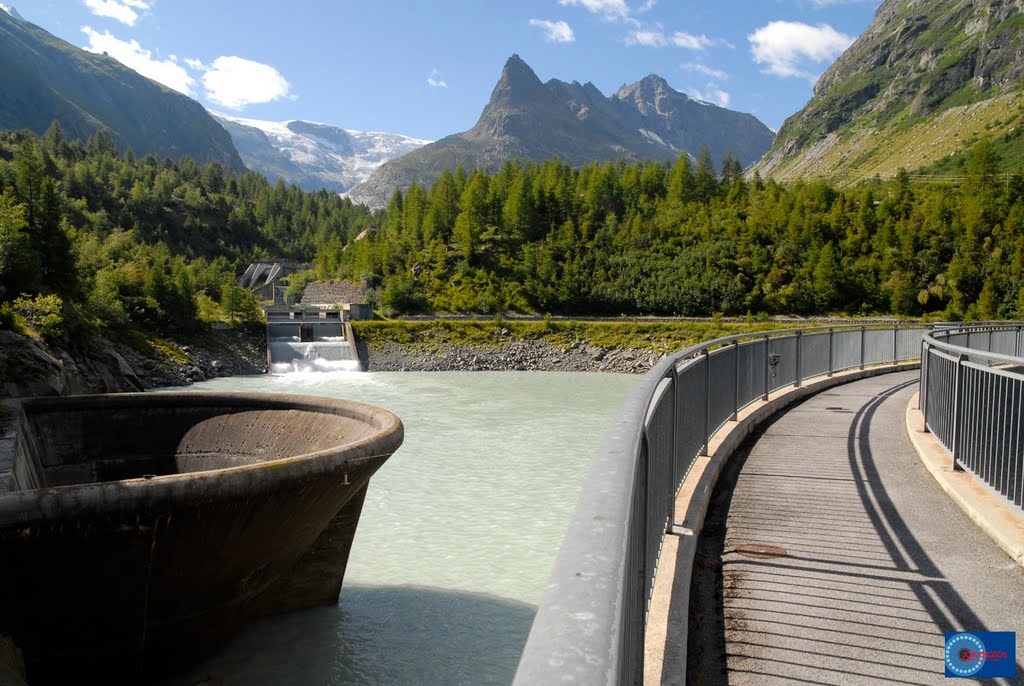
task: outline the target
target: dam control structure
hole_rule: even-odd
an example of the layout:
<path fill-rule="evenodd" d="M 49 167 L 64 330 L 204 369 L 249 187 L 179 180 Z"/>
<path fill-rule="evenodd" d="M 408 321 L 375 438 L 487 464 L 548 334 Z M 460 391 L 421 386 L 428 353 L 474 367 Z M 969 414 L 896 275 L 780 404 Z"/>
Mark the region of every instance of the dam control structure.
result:
<path fill-rule="evenodd" d="M 267 325 L 267 369 L 272 373 L 283 373 L 297 371 L 361 370 L 352 328 L 348 321 L 349 310 L 296 306 L 284 308 L 270 308 L 266 309 Z"/>

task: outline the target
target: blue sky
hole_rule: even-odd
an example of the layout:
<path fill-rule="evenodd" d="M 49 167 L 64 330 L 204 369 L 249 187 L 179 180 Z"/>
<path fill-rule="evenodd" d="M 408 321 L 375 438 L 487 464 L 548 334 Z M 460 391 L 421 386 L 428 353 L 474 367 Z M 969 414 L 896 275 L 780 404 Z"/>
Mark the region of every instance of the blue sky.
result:
<path fill-rule="evenodd" d="M 273 120 L 308 119 L 354 129 L 394 132 L 432 140 L 473 126 L 510 54 L 519 54 L 542 78 L 594 83 L 606 95 L 653 72 L 663 77 L 678 91 L 754 115 L 774 129 L 809 100 L 814 81 L 868 25 L 881 0 L 455 0 L 440 2 L 417 0 L 293 0 L 289 3 L 252 0 L 5 0 L 29 20 L 74 45 L 109 54 L 150 77 L 191 95 L 209 108 L 244 117 Z"/>

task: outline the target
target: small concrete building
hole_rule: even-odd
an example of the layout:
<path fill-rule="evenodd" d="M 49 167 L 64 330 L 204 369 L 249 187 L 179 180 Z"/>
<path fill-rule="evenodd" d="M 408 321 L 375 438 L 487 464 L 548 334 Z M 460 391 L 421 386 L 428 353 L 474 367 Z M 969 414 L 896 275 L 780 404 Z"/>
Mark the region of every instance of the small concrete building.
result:
<path fill-rule="evenodd" d="M 312 282 L 307 284 L 300 303 L 304 307 L 317 307 L 322 309 L 342 311 L 344 320 L 355 319 L 372 319 L 373 313 L 371 306 L 367 302 L 367 289 L 350 281 L 344 280 L 334 281 Z"/>

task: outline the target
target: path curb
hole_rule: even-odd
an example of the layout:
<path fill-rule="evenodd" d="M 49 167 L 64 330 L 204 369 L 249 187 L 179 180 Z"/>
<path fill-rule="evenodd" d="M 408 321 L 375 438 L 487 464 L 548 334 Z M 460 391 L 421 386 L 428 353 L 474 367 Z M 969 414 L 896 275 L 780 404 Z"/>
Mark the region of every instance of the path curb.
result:
<path fill-rule="evenodd" d="M 1002 496 L 967 471 L 953 471 L 951 455 L 933 434 L 924 430 L 924 418 L 918 407 L 918 394 L 915 394 L 908 405 L 906 412 L 906 426 L 908 435 L 920 460 L 941 487 L 969 518 L 1018 564 L 1024 567 L 1024 513 L 1011 506 Z"/>

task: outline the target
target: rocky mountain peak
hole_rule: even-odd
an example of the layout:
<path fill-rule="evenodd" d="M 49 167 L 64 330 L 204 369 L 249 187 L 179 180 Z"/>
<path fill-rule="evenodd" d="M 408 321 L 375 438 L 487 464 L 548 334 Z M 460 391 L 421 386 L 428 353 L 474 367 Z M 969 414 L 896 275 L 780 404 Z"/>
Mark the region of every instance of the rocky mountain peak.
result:
<path fill-rule="evenodd" d="M 636 109 L 643 117 L 667 115 L 671 108 L 667 102 L 675 100 L 678 104 L 690 100 L 685 94 L 675 91 L 666 80 L 655 74 L 650 74 L 632 85 L 622 85 L 613 98 L 630 107 Z"/>
<path fill-rule="evenodd" d="M 652 102 L 659 96 L 669 93 L 676 93 L 663 77 L 652 73 L 633 84 L 621 86 L 614 97 L 621 100 L 638 101 L 642 100 Z"/>
<path fill-rule="evenodd" d="M 385 205 L 394 189 L 407 186 L 413 181 L 427 184 L 458 164 L 494 169 L 507 160 L 542 161 L 555 156 L 573 166 L 595 161 L 622 159 L 675 161 L 683 150 L 694 156 L 706 145 L 717 162 L 728 150 L 745 162 L 757 160 L 770 145 L 774 134 L 753 116 L 697 103 L 671 88 L 663 78 L 652 74 L 611 96 L 604 95 L 593 83 L 552 79 L 542 84 L 534 72 L 518 55 L 511 56 L 506 63 L 490 99 L 475 126 L 467 132 L 452 135 L 383 165 L 368 181 L 352 191 L 350 198 L 377 206 Z"/>
<path fill-rule="evenodd" d="M 502 90 L 534 89 L 543 85 L 533 70 L 517 54 L 513 54 L 506 62 L 503 68 L 501 77 L 495 88 L 495 92 Z"/>

